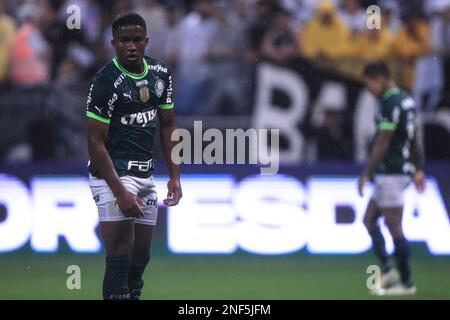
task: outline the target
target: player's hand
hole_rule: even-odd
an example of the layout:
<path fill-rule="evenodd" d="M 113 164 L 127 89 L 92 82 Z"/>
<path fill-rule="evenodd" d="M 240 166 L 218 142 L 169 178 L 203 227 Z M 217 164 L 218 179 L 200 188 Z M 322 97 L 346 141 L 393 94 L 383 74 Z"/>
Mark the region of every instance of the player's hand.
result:
<path fill-rule="evenodd" d="M 364 196 L 364 187 L 366 183 L 370 178 L 368 177 L 370 176 L 365 173 L 362 173 L 358 180 L 358 192 L 361 198 L 362 197 Z"/>
<path fill-rule="evenodd" d="M 180 183 L 179 179 L 170 179 L 167 184 L 168 190 L 167 198 L 163 200 L 164 205 L 169 206 L 174 206 L 178 204 L 182 196 L 181 184 Z"/>
<path fill-rule="evenodd" d="M 125 217 L 142 218 L 144 217 L 144 213 L 142 209 L 144 205 L 141 199 L 134 194 L 128 191 L 126 191 L 126 192 L 120 195 L 116 198 L 118 207 L 124 215 Z"/>
<path fill-rule="evenodd" d="M 418 170 L 414 175 L 414 183 L 416 188 L 419 193 L 423 193 L 425 191 L 426 183 L 425 175 L 423 171 L 422 170 Z"/>

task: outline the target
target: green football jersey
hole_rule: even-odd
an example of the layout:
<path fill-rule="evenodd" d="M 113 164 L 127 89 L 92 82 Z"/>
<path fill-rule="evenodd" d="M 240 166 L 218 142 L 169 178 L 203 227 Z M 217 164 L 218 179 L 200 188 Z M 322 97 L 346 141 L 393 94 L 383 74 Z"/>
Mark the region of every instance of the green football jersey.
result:
<path fill-rule="evenodd" d="M 150 176 L 153 171 L 153 139 L 155 134 L 158 109 L 170 109 L 174 107 L 172 96 L 172 75 L 167 65 L 150 57 L 144 57 L 144 72 L 140 74 L 133 74 L 124 69 L 116 57 L 102 68 L 96 75 L 90 87 L 87 99 L 87 116 L 102 122 L 109 124 L 109 134 L 106 144 L 106 148 L 113 162 L 115 168 L 119 176 L 130 175 L 144 178 Z M 101 178 L 94 162 L 89 161 L 89 171 L 93 176 Z"/>
<path fill-rule="evenodd" d="M 386 91 L 381 98 L 379 111 L 376 117 L 378 132 L 382 130 L 390 130 L 394 131 L 388 151 L 377 167 L 374 173 L 383 174 L 413 174 L 416 169 L 412 161 L 411 149 L 413 140 L 416 134 L 417 128 L 417 113 L 415 103 L 412 97 L 406 92 L 396 87 Z"/>

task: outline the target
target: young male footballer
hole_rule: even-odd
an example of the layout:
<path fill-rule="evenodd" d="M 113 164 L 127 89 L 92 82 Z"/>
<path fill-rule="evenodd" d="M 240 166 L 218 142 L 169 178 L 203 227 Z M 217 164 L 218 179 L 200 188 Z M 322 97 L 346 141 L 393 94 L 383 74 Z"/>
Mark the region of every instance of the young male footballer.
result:
<path fill-rule="evenodd" d="M 154 181 L 152 174 L 154 166 L 153 153 L 153 141 L 158 117 L 163 151 L 170 178 L 168 182 L 168 197 L 163 201 L 166 206 L 177 205 L 182 196 L 179 168 L 171 160 L 171 152 L 172 148 L 171 135 L 176 126 L 172 97 L 172 77 L 169 69 L 163 62 L 143 55 L 149 41 L 145 22 L 141 16 L 135 13 L 124 13 L 115 18 L 112 24 L 113 39 L 111 43 L 115 50 L 115 58 L 98 71 L 89 91 L 87 99 L 89 166 L 90 188 L 98 209 L 101 236 L 106 250 L 106 267 L 103 283 L 103 299 L 139 299 L 144 285 L 143 276 L 145 268 L 149 261 L 152 235 L 157 219 L 157 198 Z"/>
<path fill-rule="evenodd" d="M 423 193 L 425 186 L 425 177 L 422 167 L 424 160 L 421 144 L 419 140 L 416 108 L 413 99 L 404 91 L 397 87 L 391 78 L 387 65 L 381 61 L 366 64 L 363 75 L 368 90 L 378 98 L 380 103 L 376 119 L 377 127 L 377 133 L 370 157 L 359 179 L 358 186 L 359 194 L 363 197 L 363 189 L 366 182 L 373 178 L 375 190 L 366 210 L 364 223 L 372 239 L 373 249 L 381 264 L 382 272 L 380 284 L 380 289 L 373 292 L 380 295 L 408 295 L 416 293 L 411 273 L 408 242 L 404 235 L 402 227 L 403 193 L 412 178 L 418 191 Z M 395 249 L 394 254 L 400 275 L 393 267 L 389 261 L 385 246 L 385 241 L 378 224 L 378 218 L 383 217 L 394 242 Z"/>

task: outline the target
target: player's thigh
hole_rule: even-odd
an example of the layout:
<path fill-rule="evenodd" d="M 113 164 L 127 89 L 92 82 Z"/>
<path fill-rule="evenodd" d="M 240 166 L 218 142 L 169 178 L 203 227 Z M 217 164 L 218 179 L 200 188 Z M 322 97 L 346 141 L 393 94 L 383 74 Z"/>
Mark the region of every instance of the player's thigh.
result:
<path fill-rule="evenodd" d="M 150 258 L 150 253 L 153 235 L 154 229 L 154 225 L 135 223 L 135 231 L 134 244 L 132 254 L 133 263 L 140 265 L 145 265 L 149 262 Z"/>
<path fill-rule="evenodd" d="M 365 213 L 363 221 L 367 229 L 373 229 L 376 225 L 377 221 L 381 215 L 381 213 L 374 199 L 371 199 L 369 202 L 367 207 Z"/>
<path fill-rule="evenodd" d="M 381 212 L 385 220 L 385 223 L 388 228 L 389 231 L 394 238 L 398 238 L 403 236 L 402 220 L 403 218 L 403 207 L 394 207 L 392 208 L 381 208 Z"/>
<path fill-rule="evenodd" d="M 134 241 L 134 221 L 130 219 L 129 220 L 115 221 L 100 221 L 100 233 L 105 246 L 106 251 L 108 255 L 113 254 L 129 254 L 132 252 Z"/>
<path fill-rule="evenodd" d="M 154 227 L 157 223 L 158 209 L 156 188 L 153 177 L 147 178 L 134 178 L 135 182 L 138 187 L 137 190 L 138 197 L 142 200 L 143 204 L 142 209 L 144 213 L 144 217 L 140 218 L 134 218 L 135 224 L 135 236 L 132 257 L 133 255 L 133 264 L 140 265 L 146 265 L 150 259 L 150 250 Z"/>

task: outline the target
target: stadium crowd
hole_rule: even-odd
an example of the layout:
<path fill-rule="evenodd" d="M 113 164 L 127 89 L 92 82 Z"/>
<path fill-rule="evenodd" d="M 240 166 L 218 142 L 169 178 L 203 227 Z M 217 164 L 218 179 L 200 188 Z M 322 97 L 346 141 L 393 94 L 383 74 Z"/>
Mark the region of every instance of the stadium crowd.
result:
<path fill-rule="evenodd" d="M 450 0 L 381 0 L 377 1 L 349 0 L 170 0 L 166 1 L 152 0 L 24 0 L 20 1 L 0 0 L 0 128 L 3 138 L 0 144 L 0 158 L 10 162 L 19 159 L 76 159 L 85 157 L 83 107 L 88 86 L 95 72 L 112 58 L 114 53 L 110 45 L 112 19 L 121 12 L 135 11 L 141 14 L 147 22 L 150 41 L 148 53 L 169 63 L 175 75 L 175 89 L 178 114 L 186 116 L 221 116 L 228 115 L 251 116 L 251 96 L 254 66 L 261 60 L 267 59 L 282 65 L 297 57 L 307 59 L 317 66 L 353 78 L 359 79 L 362 67 L 368 60 L 383 59 L 388 61 L 399 84 L 415 93 L 426 92 L 428 97 L 420 106 L 421 110 L 432 112 L 440 106 L 450 105 Z M 367 7 L 376 3 L 381 9 L 382 29 L 367 29 Z M 71 13 L 67 10 L 71 4 L 80 7 L 81 28 L 67 29 L 67 23 Z"/>

